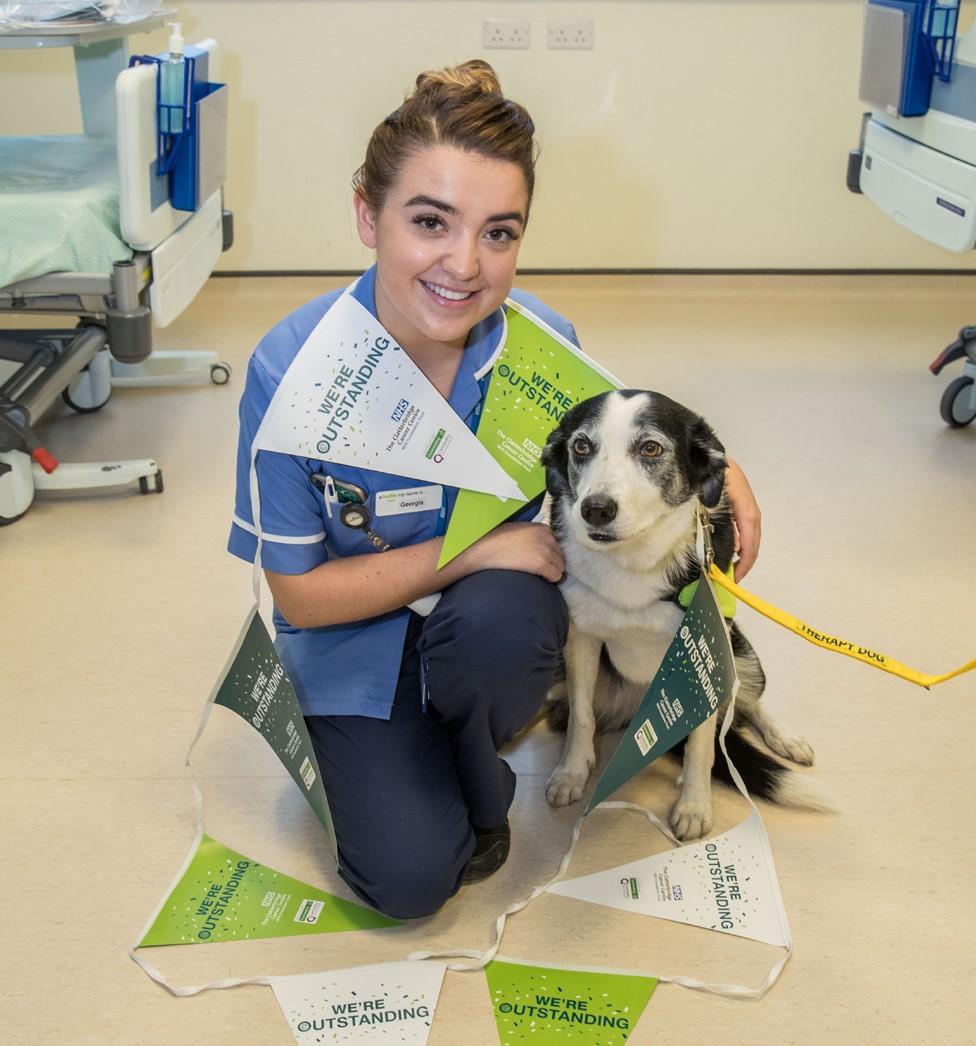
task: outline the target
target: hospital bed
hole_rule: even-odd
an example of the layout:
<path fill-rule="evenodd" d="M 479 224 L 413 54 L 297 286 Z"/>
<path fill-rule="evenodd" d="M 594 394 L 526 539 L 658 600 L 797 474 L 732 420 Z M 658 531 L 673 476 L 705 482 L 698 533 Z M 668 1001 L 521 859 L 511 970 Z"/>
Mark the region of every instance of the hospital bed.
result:
<path fill-rule="evenodd" d="M 959 0 L 869 0 L 866 11 L 859 98 L 873 107 L 863 117 L 859 147 L 849 155 L 847 188 L 863 194 L 902 226 L 933 243 L 959 253 L 976 248 L 976 24 L 958 41 L 956 35 Z M 963 326 L 958 337 L 934 359 L 929 369 L 936 375 L 949 363 L 964 358 L 964 374 L 948 384 L 939 407 L 944 421 L 952 427 L 963 427 L 976 419 L 976 326 Z"/>
<path fill-rule="evenodd" d="M 226 162 L 226 87 L 217 83 L 217 45 L 210 39 L 186 48 L 186 57 L 194 59 L 194 135 L 188 143 L 182 199 L 173 201 L 173 175 L 159 172 L 158 158 L 173 143 L 157 133 L 156 64 L 129 65 L 127 35 L 160 27 L 164 19 L 158 15 L 130 23 L 0 31 L 0 55 L 9 47 L 73 46 L 84 135 L 0 138 L 0 312 L 19 316 L 68 315 L 78 320 L 73 329 L 0 329 L 0 526 L 24 515 L 38 490 L 93 489 L 137 482 L 142 493 L 162 492 L 162 473 L 153 459 L 73 464 L 58 463 L 44 446 L 36 427 L 43 415 L 62 401 L 78 412 L 94 412 L 106 404 L 114 385 L 224 383 L 231 369 L 212 352 L 152 352 L 152 326 L 166 327 L 189 305 L 233 240 L 233 218 L 222 206 Z"/>

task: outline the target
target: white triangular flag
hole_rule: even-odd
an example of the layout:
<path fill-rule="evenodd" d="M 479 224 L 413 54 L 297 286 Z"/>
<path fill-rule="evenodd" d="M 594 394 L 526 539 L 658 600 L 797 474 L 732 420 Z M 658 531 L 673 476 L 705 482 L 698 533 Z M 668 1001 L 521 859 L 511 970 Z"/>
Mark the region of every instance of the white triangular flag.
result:
<path fill-rule="evenodd" d="M 271 987 L 298 1043 L 373 1044 L 386 1041 L 424 1046 L 427 1042 L 446 966 L 442 963 L 423 961 L 403 961 L 306 974 L 271 978 Z"/>
<path fill-rule="evenodd" d="M 266 412 L 254 441 L 254 449 L 276 451 L 487 493 L 524 502 L 526 498 L 515 483 L 374 316 L 348 292 L 331 307 L 307 339 L 285 373 Z"/>
<path fill-rule="evenodd" d="M 711 839 L 681 847 L 588 876 L 562 881 L 548 887 L 549 892 L 622 910 L 689 924 L 785 947 L 790 946 L 791 936 L 765 831 L 756 811 L 750 817 L 734 828 Z"/>

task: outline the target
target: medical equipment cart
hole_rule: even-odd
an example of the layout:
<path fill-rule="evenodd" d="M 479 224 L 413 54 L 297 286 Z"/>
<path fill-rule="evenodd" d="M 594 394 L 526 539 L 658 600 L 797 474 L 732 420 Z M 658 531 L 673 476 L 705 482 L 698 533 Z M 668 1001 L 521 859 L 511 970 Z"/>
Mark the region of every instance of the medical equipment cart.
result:
<path fill-rule="evenodd" d="M 903 227 L 933 243 L 959 253 L 976 248 L 976 25 L 957 40 L 959 0 L 869 0 L 865 13 L 865 27 L 859 96 L 873 108 L 863 115 L 859 147 L 850 153 L 847 172 L 848 189 L 866 196 Z M 976 326 L 963 326 L 957 339 L 944 349 L 929 366 L 936 375 L 948 364 L 964 358 L 964 374 L 950 382 L 941 399 L 940 413 L 949 427 L 964 427 L 976 419 Z"/>

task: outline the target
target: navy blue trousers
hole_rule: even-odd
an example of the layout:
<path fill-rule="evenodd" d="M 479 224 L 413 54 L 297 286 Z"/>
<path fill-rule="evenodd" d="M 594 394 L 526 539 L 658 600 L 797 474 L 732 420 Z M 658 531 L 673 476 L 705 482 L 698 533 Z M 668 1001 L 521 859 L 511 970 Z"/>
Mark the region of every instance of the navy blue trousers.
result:
<path fill-rule="evenodd" d="M 353 716 L 315 716 L 306 718 L 324 781 L 338 841 L 341 875 L 357 895 L 391 917 L 408 919 L 432 914 L 459 889 L 461 874 L 475 846 L 473 827 L 495 827 L 505 822 L 515 791 L 515 774 L 497 751 L 536 714 L 545 696 L 566 638 L 568 614 L 558 588 L 543 579 L 523 572 L 493 570 L 472 574 L 447 589 L 430 617 L 411 616 L 390 720 Z M 426 675 L 427 707 L 421 708 L 422 675 Z"/>

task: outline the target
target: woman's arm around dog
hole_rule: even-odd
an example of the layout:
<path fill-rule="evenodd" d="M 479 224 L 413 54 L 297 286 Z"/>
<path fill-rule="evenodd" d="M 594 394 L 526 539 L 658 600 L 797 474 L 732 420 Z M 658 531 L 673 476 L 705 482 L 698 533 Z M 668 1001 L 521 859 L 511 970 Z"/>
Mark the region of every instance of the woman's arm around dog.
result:
<path fill-rule="evenodd" d="M 740 467 L 732 458 L 727 456 L 726 488 L 731 505 L 736 532 L 736 550 L 738 554 L 734 569 L 734 575 L 737 582 L 744 578 L 754 564 L 757 558 L 761 539 L 761 512 L 750 485 Z"/>

